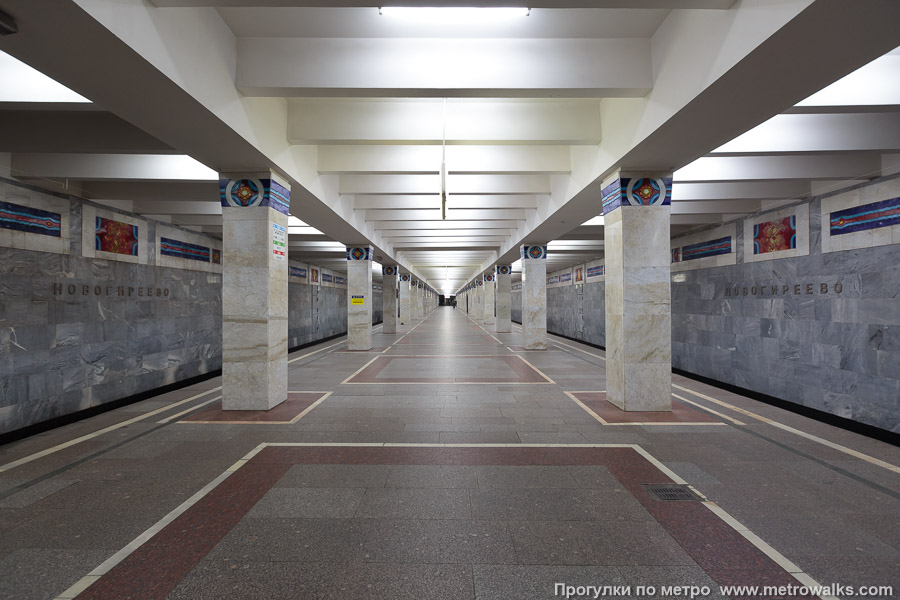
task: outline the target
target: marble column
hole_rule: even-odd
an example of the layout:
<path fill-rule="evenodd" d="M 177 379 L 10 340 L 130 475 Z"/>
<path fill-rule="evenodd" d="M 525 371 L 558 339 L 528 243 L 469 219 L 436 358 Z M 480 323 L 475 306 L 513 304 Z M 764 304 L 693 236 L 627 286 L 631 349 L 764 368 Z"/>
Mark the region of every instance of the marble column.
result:
<path fill-rule="evenodd" d="M 422 297 L 421 300 L 422 310 L 422 314 L 423 318 L 429 314 L 428 305 L 428 289 L 424 284 L 420 282 L 421 288 L 421 293 Z"/>
<path fill-rule="evenodd" d="M 288 272 L 287 251 L 287 226 L 290 197 L 289 186 L 271 173 L 224 174 L 220 182 L 220 196 L 223 217 L 222 338 L 223 347 L 222 404 L 224 410 L 268 410 L 287 399 Z"/>
<path fill-rule="evenodd" d="M 473 293 L 475 304 L 474 306 L 473 317 L 476 322 L 480 324 L 483 319 L 482 295 L 483 285 L 483 281 L 479 278 L 474 282 L 475 286 L 473 289 Z"/>
<path fill-rule="evenodd" d="M 419 288 L 418 279 L 411 279 L 410 288 L 411 317 L 413 321 L 417 321 L 421 319 L 421 306 L 419 296 Z"/>
<path fill-rule="evenodd" d="M 400 324 L 409 327 L 412 321 L 411 306 L 411 277 L 407 272 L 399 275 L 399 290 L 398 294 L 399 300 L 399 316 Z"/>
<path fill-rule="evenodd" d="M 397 307 L 397 284 L 398 266 L 383 266 L 382 299 L 383 297 L 383 325 L 382 332 L 385 334 L 393 334 L 397 333 L 398 314 Z"/>
<path fill-rule="evenodd" d="M 372 348 L 372 266 L 373 250 L 371 246 L 347 247 L 346 251 L 347 265 L 347 302 L 348 350 L 368 350 Z"/>
<path fill-rule="evenodd" d="M 607 388 L 607 400 L 625 411 L 671 411 L 671 314 L 670 247 L 671 175 L 618 172 L 603 183 L 601 194 L 605 219 Z"/>
<path fill-rule="evenodd" d="M 507 333 L 511 332 L 511 278 L 512 268 L 508 265 L 498 265 L 496 268 L 496 302 L 497 306 L 496 325 L 496 331 L 499 333 Z"/>
<path fill-rule="evenodd" d="M 496 324 L 495 311 L 495 277 L 494 273 L 487 273 L 483 275 L 484 284 L 483 289 L 483 320 L 485 327 L 494 328 Z"/>
<path fill-rule="evenodd" d="M 522 322 L 523 344 L 526 349 L 533 350 L 542 350 L 547 348 L 546 316 L 547 312 L 546 287 L 546 267 L 547 247 L 542 245 L 522 245 L 521 252 L 523 275 L 522 306 Z"/>

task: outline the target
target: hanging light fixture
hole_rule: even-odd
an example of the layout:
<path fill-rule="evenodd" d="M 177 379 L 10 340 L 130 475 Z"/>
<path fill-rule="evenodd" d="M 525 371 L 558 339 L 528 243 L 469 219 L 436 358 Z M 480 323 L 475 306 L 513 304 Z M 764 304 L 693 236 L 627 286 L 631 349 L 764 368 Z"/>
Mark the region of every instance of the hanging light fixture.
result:
<path fill-rule="evenodd" d="M 441 175 L 441 208 L 442 220 L 446 220 L 446 210 L 447 198 L 446 183 L 447 179 L 446 156 L 446 111 L 447 99 L 444 97 L 443 102 L 442 129 L 442 161 L 440 173 Z"/>

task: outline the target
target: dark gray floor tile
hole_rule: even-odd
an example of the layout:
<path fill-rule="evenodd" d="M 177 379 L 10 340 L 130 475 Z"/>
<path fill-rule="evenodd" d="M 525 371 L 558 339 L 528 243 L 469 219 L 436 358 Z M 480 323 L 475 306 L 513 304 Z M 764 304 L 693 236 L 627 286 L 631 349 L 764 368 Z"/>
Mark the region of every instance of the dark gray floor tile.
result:
<path fill-rule="evenodd" d="M 459 489 L 429 489 L 395 488 L 393 489 L 368 489 L 360 504 L 357 517 L 364 518 L 424 519 L 471 519 L 471 511 L 468 491 Z"/>

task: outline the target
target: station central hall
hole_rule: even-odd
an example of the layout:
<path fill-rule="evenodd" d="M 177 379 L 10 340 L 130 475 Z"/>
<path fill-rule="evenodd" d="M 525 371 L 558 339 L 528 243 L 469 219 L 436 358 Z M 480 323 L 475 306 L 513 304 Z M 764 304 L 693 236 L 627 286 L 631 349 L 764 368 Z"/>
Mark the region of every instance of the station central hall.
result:
<path fill-rule="evenodd" d="M 900 23 L 898 0 L 385 0 L 0 0 L 0 600 L 892 600 L 900 597 Z"/>

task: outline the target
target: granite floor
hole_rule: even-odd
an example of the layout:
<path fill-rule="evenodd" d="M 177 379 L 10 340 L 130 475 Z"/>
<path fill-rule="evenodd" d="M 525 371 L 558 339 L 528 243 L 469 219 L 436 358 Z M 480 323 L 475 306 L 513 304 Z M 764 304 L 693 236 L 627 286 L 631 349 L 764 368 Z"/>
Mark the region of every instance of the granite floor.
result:
<path fill-rule="evenodd" d="M 673 377 L 674 413 L 624 414 L 605 402 L 604 352 L 554 336 L 547 351 L 524 351 L 519 327 L 507 334 L 488 332 L 459 309 L 441 308 L 393 336 L 374 331 L 372 351 L 347 351 L 345 338 L 298 351 L 289 357 L 289 400 L 268 413 L 221 411 L 220 381 L 215 379 L 0 447 L 0 599 L 161 599 L 469 599 L 636 598 L 853 597 L 847 586 L 892 586 L 865 594 L 871 598 L 893 598 L 900 584 L 900 449 L 681 377 Z M 809 595 L 794 586 L 832 585 Z"/>

